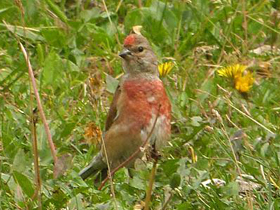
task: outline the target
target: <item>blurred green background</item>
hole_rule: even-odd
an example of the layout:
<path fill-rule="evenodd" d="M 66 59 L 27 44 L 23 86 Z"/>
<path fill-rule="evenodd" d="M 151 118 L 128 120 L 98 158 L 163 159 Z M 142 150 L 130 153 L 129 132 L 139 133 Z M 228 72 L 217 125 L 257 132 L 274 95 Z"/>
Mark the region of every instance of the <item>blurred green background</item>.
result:
<path fill-rule="evenodd" d="M 116 173 L 114 180 L 115 196 L 112 196 L 109 181 L 101 192 L 93 179 L 82 181 L 78 175 L 79 170 L 83 168 L 97 151 L 96 144 L 104 127 L 105 120 L 117 81 L 123 72 L 118 54 L 122 47 L 123 38 L 131 31 L 133 25 L 143 25 L 142 34 L 147 37 L 161 62 L 172 60 L 175 66 L 169 74 L 162 79 L 172 102 L 172 140 L 164 152 L 158 167 L 151 205 L 151 209 L 280 209 L 280 203 L 280 138 L 279 134 L 280 116 L 280 94 L 279 90 L 280 62 L 280 23 L 279 0 L 270 1 L 244 0 L 175 0 L 171 1 L 147 0 L 95 0 L 0 0 L 0 7 L 0 200 L 0 209 L 41 209 L 73 209 L 132 209 L 144 199 L 151 165 L 149 164 L 134 172 L 133 178 L 129 179 L 125 168 Z M 61 168 L 55 169 L 43 125 L 38 114 L 36 102 L 33 93 L 24 57 L 19 47 L 18 41 L 22 42 L 29 54 L 43 106 L 58 154 Z M 248 93 L 242 94 L 235 90 L 231 80 L 219 77 L 215 71 L 222 67 L 237 64 L 247 65 L 254 75 L 255 83 Z M 37 190 L 34 172 L 32 141 L 32 121 L 36 117 L 36 131 L 38 144 L 41 184 L 41 199 L 35 196 Z M 54 169 L 58 177 L 54 179 L 53 174 Z M 217 184 L 216 179 L 220 179 L 221 185 Z"/>

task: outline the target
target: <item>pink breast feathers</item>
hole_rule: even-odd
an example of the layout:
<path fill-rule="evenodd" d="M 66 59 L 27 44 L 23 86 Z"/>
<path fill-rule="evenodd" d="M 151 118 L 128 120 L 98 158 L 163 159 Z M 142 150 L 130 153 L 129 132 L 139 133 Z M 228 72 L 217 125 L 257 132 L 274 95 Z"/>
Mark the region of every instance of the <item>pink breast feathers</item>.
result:
<path fill-rule="evenodd" d="M 137 81 L 133 81 L 129 81 L 125 82 L 123 88 L 126 93 L 127 101 L 130 101 L 125 108 L 127 112 L 132 113 L 139 120 L 143 120 L 145 124 L 149 122 L 152 116 L 152 113 L 160 106 L 160 115 L 164 115 L 168 123 L 170 120 L 171 105 L 164 89 L 163 85 L 161 81 Z"/>

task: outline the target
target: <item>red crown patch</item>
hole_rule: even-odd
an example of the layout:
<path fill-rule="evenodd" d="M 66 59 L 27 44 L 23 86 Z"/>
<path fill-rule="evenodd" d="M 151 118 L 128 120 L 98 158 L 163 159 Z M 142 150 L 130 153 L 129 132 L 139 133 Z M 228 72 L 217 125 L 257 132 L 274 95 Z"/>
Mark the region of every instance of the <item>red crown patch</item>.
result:
<path fill-rule="evenodd" d="M 124 41 L 124 45 L 132 45 L 133 44 L 135 40 L 135 36 L 134 35 L 130 35 L 126 37 Z"/>

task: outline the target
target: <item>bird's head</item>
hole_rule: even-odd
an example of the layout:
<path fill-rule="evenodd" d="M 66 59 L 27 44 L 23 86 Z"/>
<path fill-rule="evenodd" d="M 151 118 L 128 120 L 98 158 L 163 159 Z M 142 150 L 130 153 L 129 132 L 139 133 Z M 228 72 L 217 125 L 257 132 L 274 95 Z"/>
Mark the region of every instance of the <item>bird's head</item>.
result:
<path fill-rule="evenodd" d="M 157 64 L 158 66 L 157 58 L 150 45 L 148 41 L 144 36 L 137 34 L 130 34 L 125 38 L 124 42 L 124 46 L 123 50 L 119 55 L 123 60 L 123 65 L 125 72 L 131 74 L 148 73 L 156 75 L 158 75 L 158 69 Z"/>

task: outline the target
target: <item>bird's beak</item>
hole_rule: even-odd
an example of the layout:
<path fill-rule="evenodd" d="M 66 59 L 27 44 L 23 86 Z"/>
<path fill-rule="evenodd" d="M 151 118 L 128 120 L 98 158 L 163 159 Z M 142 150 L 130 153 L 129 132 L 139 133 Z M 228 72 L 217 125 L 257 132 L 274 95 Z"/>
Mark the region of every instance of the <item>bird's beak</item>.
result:
<path fill-rule="evenodd" d="M 118 55 L 123 58 L 124 58 L 128 56 L 129 55 L 131 55 L 131 51 L 127 50 L 129 49 L 125 49 Z"/>

